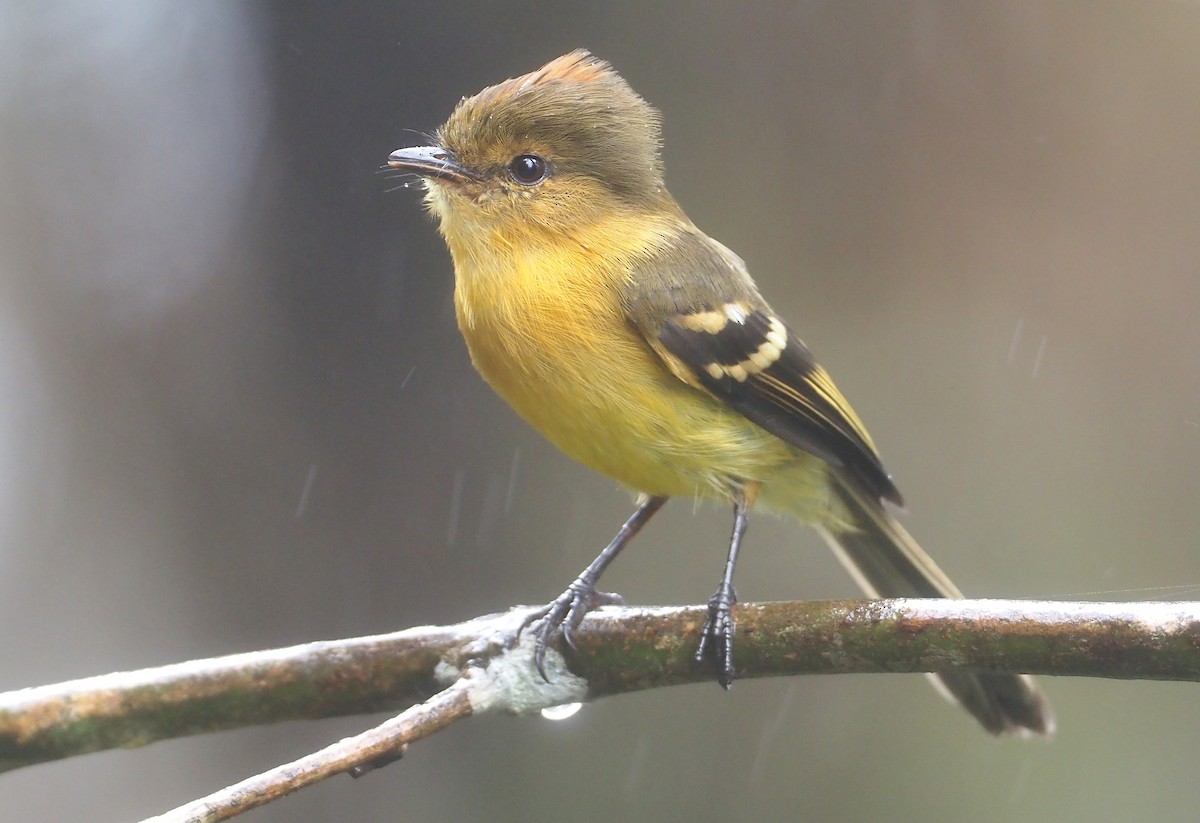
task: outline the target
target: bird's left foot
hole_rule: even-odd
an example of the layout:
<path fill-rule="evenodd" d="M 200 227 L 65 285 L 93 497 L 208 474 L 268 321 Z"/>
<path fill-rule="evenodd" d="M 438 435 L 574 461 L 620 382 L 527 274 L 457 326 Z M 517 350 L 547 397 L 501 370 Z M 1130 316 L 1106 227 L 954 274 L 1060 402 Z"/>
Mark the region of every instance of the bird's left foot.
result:
<path fill-rule="evenodd" d="M 535 636 L 534 654 L 536 666 L 543 679 L 549 682 L 544 665 L 546 652 L 551 642 L 560 634 L 571 649 L 575 649 L 573 634 L 588 612 L 605 605 L 622 605 L 624 601 L 619 594 L 598 591 L 593 581 L 584 574 L 575 580 L 564 593 L 546 606 L 525 618 L 520 629 L 522 631 L 534 622 L 541 621 Z"/>
<path fill-rule="evenodd" d="M 723 582 L 708 602 L 708 617 L 702 630 L 700 642 L 695 655 L 696 662 L 703 662 L 707 654 L 714 654 L 718 667 L 718 680 L 721 686 L 728 690 L 731 686 L 734 678 L 733 655 L 733 646 L 735 627 L 731 608 L 737 601 L 736 594 L 731 584 Z"/>

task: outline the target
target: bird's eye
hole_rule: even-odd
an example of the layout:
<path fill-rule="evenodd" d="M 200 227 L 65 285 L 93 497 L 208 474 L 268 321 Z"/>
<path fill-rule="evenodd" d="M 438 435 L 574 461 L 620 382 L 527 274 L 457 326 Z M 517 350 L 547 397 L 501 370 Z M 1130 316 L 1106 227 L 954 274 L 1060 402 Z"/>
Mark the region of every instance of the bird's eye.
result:
<path fill-rule="evenodd" d="M 541 182 L 547 177 L 548 171 L 547 163 L 542 157 L 532 154 L 521 154 L 513 159 L 507 168 L 513 180 L 523 185 L 533 185 Z"/>

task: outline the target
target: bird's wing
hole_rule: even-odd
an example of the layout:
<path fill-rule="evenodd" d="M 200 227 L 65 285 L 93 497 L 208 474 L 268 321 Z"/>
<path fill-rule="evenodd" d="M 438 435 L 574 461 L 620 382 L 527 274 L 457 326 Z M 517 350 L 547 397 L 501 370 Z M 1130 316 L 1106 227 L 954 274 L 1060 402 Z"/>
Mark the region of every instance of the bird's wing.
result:
<path fill-rule="evenodd" d="M 862 422 L 806 346 L 782 322 L 759 295 L 741 260 L 723 246 L 695 230 L 681 235 L 678 243 L 632 270 L 624 295 L 627 316 L 671 372 L 686 382 L 711 394 L 772 434 L 844 471 L 846 477 L 866 494 L 902 505 L 901 496 L 884 468 Z"/>

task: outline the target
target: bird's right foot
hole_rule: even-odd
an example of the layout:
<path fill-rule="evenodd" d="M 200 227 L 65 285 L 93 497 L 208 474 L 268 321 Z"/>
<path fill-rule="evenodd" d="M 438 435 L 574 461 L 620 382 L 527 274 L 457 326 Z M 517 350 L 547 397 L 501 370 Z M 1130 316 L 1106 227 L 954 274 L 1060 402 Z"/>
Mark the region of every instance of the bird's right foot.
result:
<path fill-rule="evenodd" d="M 525 618 L 520 628 L 521 632 L 535 622 L 540 622 L 535 637 L 535 664 L 543 679 L 549 682 L 544 665 L 546 650 L 560 635 L 570 649 L 575 650 L 573 634 L 589 611 L 607 605 L 621 605 L 624 601 L 619 594 L 597 591 L 593 581 L 582 574 L 557 598 L 544 607 Z"/>

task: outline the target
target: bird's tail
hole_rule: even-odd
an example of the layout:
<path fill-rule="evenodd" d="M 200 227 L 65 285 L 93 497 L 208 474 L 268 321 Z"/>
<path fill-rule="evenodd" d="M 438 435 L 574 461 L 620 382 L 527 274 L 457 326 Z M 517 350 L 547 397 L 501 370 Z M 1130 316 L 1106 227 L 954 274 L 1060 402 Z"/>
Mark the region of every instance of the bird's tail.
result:
<path fill-rule="evenodd" d="M 870 597 L 936 597 L 959 598 L 963 596 L 959 590 L 879 501 L 866 498 L 847 483 L 837 483 L 837 492 L 850 515 L 851 528 L 820 527 L 819 531 L 857 582 Z M 1032 678 L 1027 675 L 944 673 L 930 676 L 991 733 L 1049 734 L 1053 731 L 1054 719 L 1048 702 Z"/>

